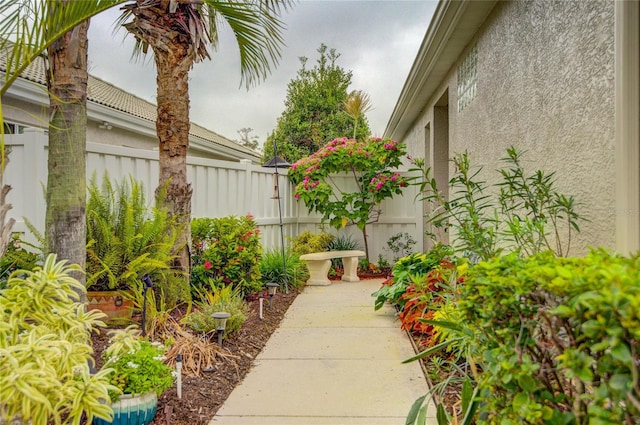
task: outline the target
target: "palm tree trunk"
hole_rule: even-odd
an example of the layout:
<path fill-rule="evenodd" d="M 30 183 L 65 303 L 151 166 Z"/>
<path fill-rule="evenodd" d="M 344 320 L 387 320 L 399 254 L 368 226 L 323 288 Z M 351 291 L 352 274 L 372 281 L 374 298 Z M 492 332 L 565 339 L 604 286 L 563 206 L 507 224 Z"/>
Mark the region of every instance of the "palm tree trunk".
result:
<path fill-rule="evenodd" d="M 154 53 L 157 70 L 157 115 L 156 128 L 159 141 L 159 185 L 156 194 L 166 189 L 164 201 L 169 214 L 173 216 L 180 228 L 180 234 L 176 242 L 175 251 L 177 258 L 175 266 L 188 274 L 190 267 L 190 255 L 189 250 L 191 203 L 192 187 L 187 181 L 186 155 L 189 143 L 189 130 L 190 126 L 189 113 L 188 73 L 193 63 L 193 56 L 186 47 L 175 43 L 167 50 L 154 49 Z"/>
<path fill-rule="evenodd" d="M 70 31 L 49 47 L 49 68 L 47 78 L 50 100 L 49 144 L 48 155 L 48 176 L 46 196 L 47 203 L 45 235 L 48 253 L 56 253 L 59 260 L 67 260 L 71 263 L 79 264 L 84 271 L 86 258 L 86 224 L 85 219 L 86 197 L 86 127 L 87 123 L 86 108 L 87 83 L 88 79 L 87 64 L 88 31 L 89 21 L 85 21 Z M 74 272 L 74 277 L 84 283 L 84 273 Z"/>

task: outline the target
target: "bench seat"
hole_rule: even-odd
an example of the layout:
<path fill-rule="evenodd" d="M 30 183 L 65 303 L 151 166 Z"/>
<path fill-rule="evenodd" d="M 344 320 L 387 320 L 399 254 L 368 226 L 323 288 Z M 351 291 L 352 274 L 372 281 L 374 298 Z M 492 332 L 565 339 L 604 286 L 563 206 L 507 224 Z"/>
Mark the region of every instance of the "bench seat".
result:
<path fill-rule="evenodd" d="M 300 256 L 301 260 L 305 261 L 310 275 L 307 285 L 318 286 L 326 286 L 332 284 L 328 277 L 328 273 L 331 266 L 331 259 L 341 258 L 343 263 L 344 271 L 342 278 L 343 281 L 352 282 L 360 281 L 357 274 L 358 258 L 367 256 L 364 251 L 356 250 L 350 250 L 346 251 L 331 251 L 305 254 Z"/>

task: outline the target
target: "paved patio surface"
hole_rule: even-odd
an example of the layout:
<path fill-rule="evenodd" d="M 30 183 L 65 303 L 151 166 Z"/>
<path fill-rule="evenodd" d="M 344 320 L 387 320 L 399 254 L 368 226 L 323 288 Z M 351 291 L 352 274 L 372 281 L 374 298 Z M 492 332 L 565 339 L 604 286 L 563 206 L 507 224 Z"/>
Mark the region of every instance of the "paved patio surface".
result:
<path fill-rule="evenodd" d="M 356 282 L 336 282 L 328 286 L 308 286 L 296 299 L 289 309 L 280 325 L 256 360 L 254 367 L 217 412 L 209 425 L 402 425 L 414 400 L 426 393 L 428 388 L 418 363 L 402 364 L 402 360 L 414 355 L 410 341 L 394 318 L 394 310 L 389 306 L 374 312 L 371 293 L 380 288 L 381 279 Z M 434 407 L 429 409 L 430 424 L 436 424 Z"/>

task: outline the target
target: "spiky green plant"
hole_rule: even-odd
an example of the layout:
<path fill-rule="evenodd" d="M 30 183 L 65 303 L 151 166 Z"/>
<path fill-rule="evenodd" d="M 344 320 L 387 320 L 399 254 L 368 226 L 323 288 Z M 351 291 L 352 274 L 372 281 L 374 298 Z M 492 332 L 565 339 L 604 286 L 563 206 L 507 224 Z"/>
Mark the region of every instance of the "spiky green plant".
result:
<path fill-rule="evenodd" d="M 351 234 L 342 234 L 335 237 L 328 246 L 328 251 L 338 251 L 357 250 L 361 250 L 362 248 L 359 242 L 353 239 Z M 342 260 L 341 258 L 331 259 L 332 263 L 332 266 L 334 269 L 343 267 Z"/>
<path fill-rule="evenodd" d="M 300 260 L 300 255 L 289 250 L 285 250 L 285 257 L 286 263 L 283 265 L 283 257 L 282 250 L 274 248 L 263 253 L 260 264 L 262 279 L 263 283 L 271 282 L 278 283 L 282 289 L 286 281 L 291 287 L 300 287 L 309 277 L 308 271 L 304 262 Z"/>
<path fill-rule="evenodd" d="M 186 316 L 184 320 L 187 325 L 197 332 L 204 333 L 215 332 L 216 328 L 212 313 L 224 311 L 231 315 L 227 321 L 225 331 L 225 336 L 229 333 L 240 329 L 247 317 L 248 308 L 243 298 L 242 294 L 241 287 L 231 285 L 216 285 L 210 280 L 210 285 L 208 290 L 204 288 L 197 290 L 199 298 L 193 302 L 199 309 Z"/>

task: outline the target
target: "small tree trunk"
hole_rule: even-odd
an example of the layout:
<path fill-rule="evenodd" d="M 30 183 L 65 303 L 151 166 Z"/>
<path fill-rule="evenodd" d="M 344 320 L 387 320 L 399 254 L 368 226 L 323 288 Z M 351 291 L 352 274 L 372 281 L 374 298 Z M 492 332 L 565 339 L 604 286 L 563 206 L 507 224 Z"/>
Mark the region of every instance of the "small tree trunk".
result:
<path fill-rule="evenodd" d="M 45 235 L 47 252 L 57 254 L 59 260 L 67 260 L 71 263 L 78 264 L 84 271 L 86 260 L 86 223 L 85 219 L 86 199 L 86 127 L 87 123 L 86 106 L 87 83 L 88 79 L 87 64 L 88 31 L 89 21 L 86 21 L 67 33 L 49 47 L 49 69 L 47 75 L 50 103 L 49 141 L 48 158 L 48 176 L 46 196 L 47 205 Z M 74 272 L 72 276 L 84 284 L 85 280 L 84 273 Z M 84 292 L 81 296 L 84 303 Z"/>
<path fill-rule="evenodd" d="M 362 229 L 364 243 L 365 251 L 367 262 L 370 262 L 369 253 L 368 242 L 367 238 L 366 223 L 365 223 L 363 228 Z"/>

